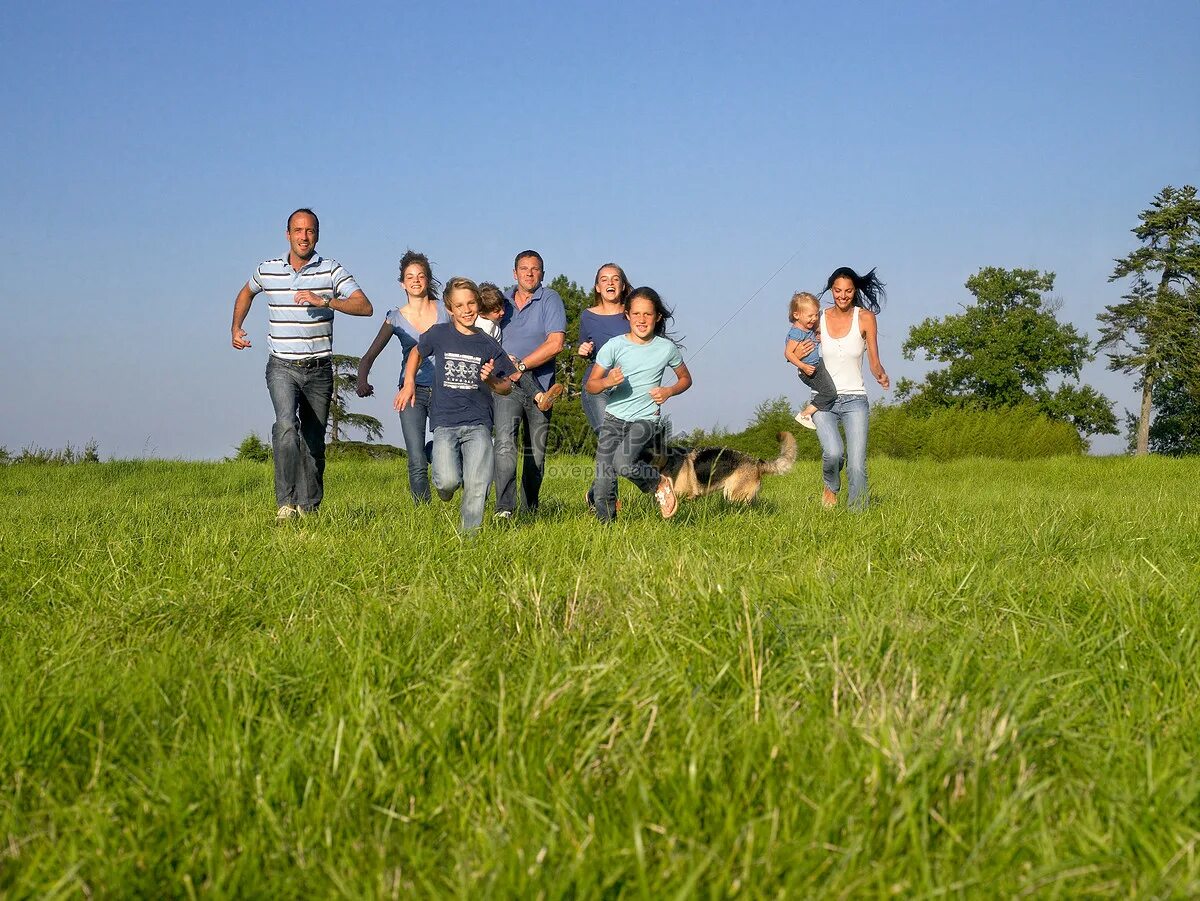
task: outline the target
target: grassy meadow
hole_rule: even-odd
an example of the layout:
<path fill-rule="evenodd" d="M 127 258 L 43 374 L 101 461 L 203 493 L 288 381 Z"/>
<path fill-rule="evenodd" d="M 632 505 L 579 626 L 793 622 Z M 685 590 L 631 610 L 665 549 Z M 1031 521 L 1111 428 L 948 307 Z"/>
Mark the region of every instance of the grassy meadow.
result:
<path fill-rule="evenodd" d="M 538 518 L 459 539 L 457 503 L 413 509 L 402 462 L 333 462 L 321 515 L 276 527 L 269 464 L 140 462 L 0 467 L 0 895 L 11 897 L 600 897 L 1194 897 L 1200 894 L 1200 495 L 1194 461 L 1067 457 L 1032 462 L 871 459 L 874 506 L 862 515 L 820 509 L 817 463 L 767 481 L 755 508 L 730 508 L 717 498 L 684 503 L 672 522 L 623 484 L 621 521 L 605 529 L 587 517 L 582 498 L 591 468 L 587 458 L 555 458 Z"/>

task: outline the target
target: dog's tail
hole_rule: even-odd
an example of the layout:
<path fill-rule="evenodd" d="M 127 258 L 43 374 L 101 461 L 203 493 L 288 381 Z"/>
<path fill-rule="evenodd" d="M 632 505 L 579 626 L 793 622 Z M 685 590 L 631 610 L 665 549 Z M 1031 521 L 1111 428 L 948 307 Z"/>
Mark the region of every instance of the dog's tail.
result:
<path fill-rule="evenodd" d="M 771 461 L 760 461 L 758 465 L 760 474 L 783 474 L 789 472 L 793 467 L 797 454 L 797 446 L 795 438 L 790 432 L 785 431 L 778 434 L 781 445 L 779 456 Z"/>

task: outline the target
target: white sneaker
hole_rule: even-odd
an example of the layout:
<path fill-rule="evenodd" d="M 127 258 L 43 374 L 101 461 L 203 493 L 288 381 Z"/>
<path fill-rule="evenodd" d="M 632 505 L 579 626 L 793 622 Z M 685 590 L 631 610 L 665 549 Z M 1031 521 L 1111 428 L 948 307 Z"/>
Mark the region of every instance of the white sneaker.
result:
<path fill-rule="evenodd" d="M 292 518 L 300 515 L 300 511 L 296 506 L 286 504 L 279 507 L 276 516 L 276 523 L 284 522 Z"/>
<path fill-rule="evenodd" d="M 794 417 L 799 424 L 804 427 L 811 430 L 815 430 L 816 427 L 810 415 L 805 415 L 802 412 Z"/>

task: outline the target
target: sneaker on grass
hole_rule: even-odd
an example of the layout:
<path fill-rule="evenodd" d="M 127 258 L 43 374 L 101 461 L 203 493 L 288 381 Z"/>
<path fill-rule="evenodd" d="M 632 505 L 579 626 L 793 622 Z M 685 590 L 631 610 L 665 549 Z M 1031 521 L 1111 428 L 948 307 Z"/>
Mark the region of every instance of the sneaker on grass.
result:
<path fill-rule="evenodd" d="M 299 509 L 293 505 L 285 504 L 278 508 L 276 516 L 276 522 L 281 523 L 291 519 L 300 515 Z"/>

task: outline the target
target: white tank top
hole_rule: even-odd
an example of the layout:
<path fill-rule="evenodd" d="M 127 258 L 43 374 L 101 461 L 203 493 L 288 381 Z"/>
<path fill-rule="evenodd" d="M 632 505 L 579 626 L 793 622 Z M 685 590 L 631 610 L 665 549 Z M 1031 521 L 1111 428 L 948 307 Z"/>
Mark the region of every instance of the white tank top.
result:
<path fill-rule="evenodd" d="M 852 309 L 852 319 L 848 333 L 840 338 L 834 338 L 829 334 L 825 312 L 821 312 L 821 354 L 827 371 L 831 377 L 839 395 L 866 395 L 862 372 L 862 362 L 866 347 L 859 323 L 859 307 L 855 305 Z"/>

